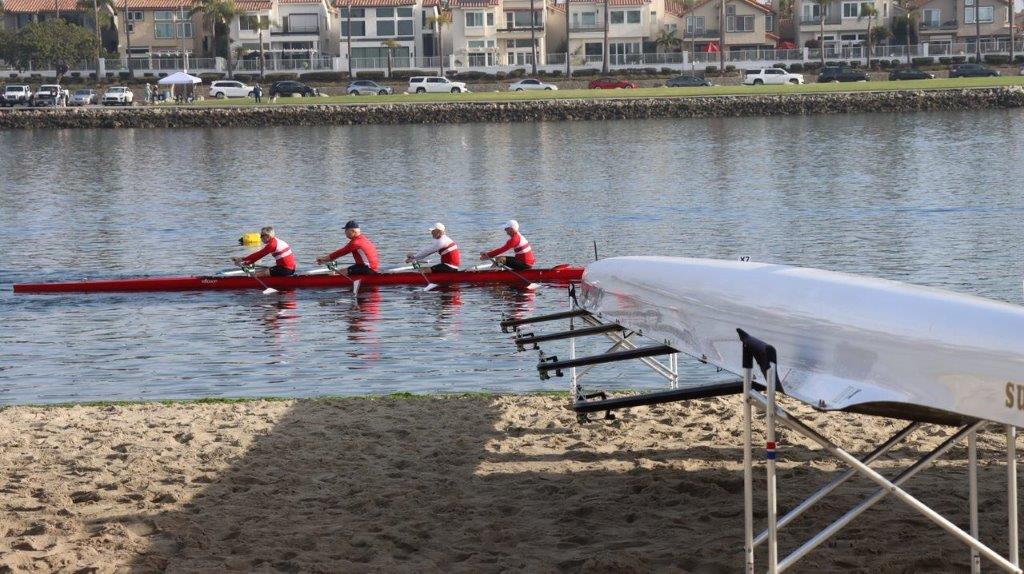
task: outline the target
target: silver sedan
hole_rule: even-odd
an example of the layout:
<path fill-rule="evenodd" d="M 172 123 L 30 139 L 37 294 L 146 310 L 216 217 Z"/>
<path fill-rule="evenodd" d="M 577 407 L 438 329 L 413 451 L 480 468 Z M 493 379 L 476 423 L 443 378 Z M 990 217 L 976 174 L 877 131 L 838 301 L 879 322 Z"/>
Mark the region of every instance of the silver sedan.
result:
<path fill-rule="evenodd" d="M 94 91 L 90 89 L 81 89 L 75 91 L 72 95 L 70 101 L 70 105 L 75 106 L 81 106 L 97 104 L 99 100 L 98 94 Z"/>
<path fill-rule="evenodd" d="M 541 82 L 535 79 L 523 79 L 511 84 L 508 91 L 544 90 L 559 90 L 556 85 Z"/>
<path fill-rule="evenodd" d="M 382 86 L 370 80 L 356 80 L 349 83 L 346 89 L 347 95 L 388 95 L 393 93 L 392 87 Z"/>

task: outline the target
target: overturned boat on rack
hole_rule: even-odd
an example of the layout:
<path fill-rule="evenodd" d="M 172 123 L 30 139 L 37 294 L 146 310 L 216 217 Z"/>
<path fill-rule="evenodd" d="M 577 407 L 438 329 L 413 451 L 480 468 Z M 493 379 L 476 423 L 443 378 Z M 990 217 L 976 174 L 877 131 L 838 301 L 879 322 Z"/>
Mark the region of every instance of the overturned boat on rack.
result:
<path fill-rule="evenodd" d="M 575 409 L 583 422 L 589 413 L 615 409 L 738 393 L 744 398 L 745 572 L 753 572 L 753 548 L 762 543 L 768 544 L 768 572 L 783 572 L 863 512 L 889 495 L 902 500 L 971 548 L 973 563 L 983 556 L 1007 572 L 1020 572 L 1017 532 L 1016 471 L 1016 428 L 1024 423 L 1024 307 L 936 289 L 829 271 L 755 262 L 663 257 L 619 257 L 588 264 L 578 289 L 570 289 L 570 310 L 552 315 L 502 321 L 502 329 L 516 329 L 516 344 L 521 350 L 562 340 L 570 342 L 568 357 L 542 353 L 537 368 L 541 378 L 569 373 Z M 781 517 L 775 513 L 776 423 L 804 435 L 851 468 Z M 977 540 L 976 432 L 993 423 L 1006 424 L 1009 560 Z M 968 439 L 971 531 L 964 531 L 902 489 L 900 485 L 964 438 Z M 856 458 L 776 404 L 780 392 L 822 411 L 845 411 L 908 420 L 910 424 L 872 452 Z M 777 552 L 777 532 L 857 473 L 878 484 L 876 493 L 782 559 Z M 611 398 L 583 391 L 579 380 L 596 364 L 638 359 L 671 382 L 670 390 Z M 885 478 L 868 465 L 925 423 L 959 426 L 946 441 L 894 478 Z M 767 528 L 758 537 L 753 536 L 751 414 L 753 406 L 766 412 L 765 456 L 768 476 Z M 740 376 L 738 381 L 694 385 L 679 384 L 677 362 L 680 354 Z M 576 357 L 576 339 L 603 335 L 614 343 L 604 354 Z M 569 331 L 543 334 L 524 333 L 522 329 L 555 320 L 569 320 Z"/>

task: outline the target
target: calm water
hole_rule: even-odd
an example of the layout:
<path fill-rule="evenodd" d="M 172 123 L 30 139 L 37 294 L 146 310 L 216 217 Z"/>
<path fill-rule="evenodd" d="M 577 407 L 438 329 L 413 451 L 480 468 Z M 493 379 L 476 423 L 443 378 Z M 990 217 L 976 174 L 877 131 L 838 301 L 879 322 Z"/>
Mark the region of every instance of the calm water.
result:
<path fill-rule="evenodd" d="M 865 273 L 1013 301 L 1021 300 L 1024 193 L 1024 115 L 1012 112 L 504 125 L 236 129 L 0 132 L 0 245 L 0 403 L 212 396 L 359 394 L 401 391 L 515 391 L 565 387 L 567 380 L 538 381 L 534 353 L 517 354 L 496 326 L 502 315 L 562 310 L 565 292 L 549 288 L 532 295 L 505 286 L 424 293 L 408 287 L 366 292 L 357 302 L 344 292 L 312 291 L 266 297 L 257 292 L 125 295 L 14 296 L 8 285 L 17 281 L 148 274 L 208 273 L 227 267 L 240 233 L 273 223 L 304 263 L 342 244 L 342 223 L 356 217 L 391 265 L 424 242 L 429 224 L 443 220 L 466 254 L 501 243 L 501 221 L 516 216 L 544 264 L 589 261 L 595 239 L 602 255 L 660 254 L 754 259 Z M 592 386 L 619 387 L 663 386 L 664 382 L 638 369 L 607 368 L 596 372 Z M 692 377 L 716 376 L 693 366 Z"/>

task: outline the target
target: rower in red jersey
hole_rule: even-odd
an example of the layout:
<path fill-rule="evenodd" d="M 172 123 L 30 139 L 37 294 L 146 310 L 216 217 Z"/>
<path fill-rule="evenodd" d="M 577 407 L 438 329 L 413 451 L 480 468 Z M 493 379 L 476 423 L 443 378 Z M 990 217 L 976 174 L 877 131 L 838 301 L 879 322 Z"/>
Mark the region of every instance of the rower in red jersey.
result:
<path fill-rule="evenodd" d="M 296 269 L 295 259 L 289 244 L 277 238 L 273 227 L 269 226 L 261 228 L 260 239 L 264 245 L 262 249 L 243 258 L 233 257 L 232 261 L 239 265 L 252 265 L 267 255 L 273 255 L 276 264 L 268 269 L 257 269 L 254 274 L 260 276 L 289 276 L 294 274 Z"/>
<path fill-rule="evenodd" d="M 519 223 L 515 220 L 508 220 L 504 226 L 504 230 L 509 235 L 509 239 L 502 247 L 480 254 L 480 259 L 487 259 L 494 258 L 500 264 L 514 270 L 526 270 L 533 267 L 535 260 L 530 244 L 519 232 Z M 515 255 L 498 257 L 498 255 L 511 249 Z"/>
<path fill-rule="evenodd" d="M 358 223 L 350 220 L 345 224 L 345 234 L 349 241 L 345 246 L 323 257 L 318 257 L 315 262 L 322 264 L 332 261 L 347 254 L 352 254 L 356 263 L 348 267 L 345 274 L 352 275 L 375 274 L 379 269 L 379 262 L 376 248 L 366 236 L 362 235 Z"/>
<path fill-rule="evenodd" d="M 407 263 L 424 259 L 434 252 L 440 256 L 440 263 L 431 266 L 430 271 L 435 272 L 455 272 L 459 270 L 460 258 L 459 249 L 456 243 L 447 235 L 445 226 L 441 223 L 436 223 L 429 231 L 434 240 L 418 253 L 408 253 L 406 259 Z"/>

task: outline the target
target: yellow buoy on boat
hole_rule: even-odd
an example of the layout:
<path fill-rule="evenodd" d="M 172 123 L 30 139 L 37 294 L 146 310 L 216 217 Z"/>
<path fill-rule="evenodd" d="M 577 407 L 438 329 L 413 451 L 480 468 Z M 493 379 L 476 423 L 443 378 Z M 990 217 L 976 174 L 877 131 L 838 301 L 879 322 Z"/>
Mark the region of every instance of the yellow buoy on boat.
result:
<path fill-rule="evenodd" d="M 257 232 L 247 232 L 242 235 L 239 239 L 239 244 L 245 246 L 252 246 L 261 244 L 260 234 Z"/>

